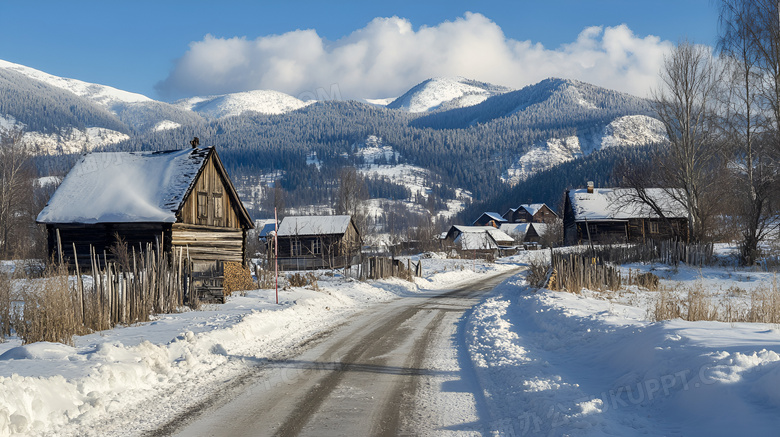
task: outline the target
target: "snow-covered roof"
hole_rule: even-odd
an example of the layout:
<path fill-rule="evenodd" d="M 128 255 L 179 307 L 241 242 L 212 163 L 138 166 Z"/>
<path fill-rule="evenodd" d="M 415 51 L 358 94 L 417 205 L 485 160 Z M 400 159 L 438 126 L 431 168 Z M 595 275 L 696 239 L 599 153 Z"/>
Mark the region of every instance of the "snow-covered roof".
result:
<path fill-rule="evenodd" d="M 519 206 L 518 209 L 522 208 L 526 210 L 532 216 L 536 214 L 541 208 L 545 206 L 545 204 L 543 203 L 538 203 L 534 204 L 524 204 Z"/>
<path fill-rule="evenodd" d="M 453 241 L 457 243 L 459 238 L 461 238 L 464 234 L 483 235 L 487 235 L 496 243 L 500 245 L 508 245 L 513 243 L 513 238 L 502 231 L 491 226 L 474 226 L 454 225 L 453 228 L 458 231 L 458 236 L 453 235 L 454 239 Z M 449 235 L 452 233 L 452 229 L 446 234 Z"/>
<path fill-rule="evenodd" d="M 259 230 L 258 235 L 259 238 L 264 238 L 272 234 L 275 230 L 277 225 L 275 219 L 263 219 L 255 221 L 255 228 Z"/>
<path fill-rule="evenodd" d="M 596 188 L 593 193 L 588 193 L 586 189 L 578 189 L 569 191 L 569 197 L 574 215 L 576 221 L 593 220 L 626 220 L 630 218 L 659 218 L 658 214 L 649 206 L 635 198 L 633 189 L 623 188 Z M 687 217 L 684 207 L 663 189 L 657 188 L 651 188 L 646 190 L 649 197 L 655 200 L 667 218 L 683 218 Z"/>
<path fill-rule="evenodd" d="M 535 229 L 536 233 L 540 236 L 544 235 L 547 231 L 549 225 L 545 223 L 531 223 L 532 227 Z"/>
<path fill-rule="evenodd" d="M 176 214 L 195 179 L 211 148 L 150 152 L 108 152 L 92 153 L 82 156 L 64 180 L 37 218 L 39 223 L 81 223 L 176 222 Z"/>
<path fill-rule="evenodd" d="M 499 214 L 495 212 L 485 212 L 477 218 L 473 223 L 474 224 L 482 220 L 483 219 L 486 215 L 488 219 L 499 222 L 506 222 L 507 220 L 505 219 Z"/>
<path fill-rule="evenodd" d="M 459 245 L 462 250 L 491 250 L 498 249 L 498 245 L 490 236 L 490 235 L 483 231 L 484 232 L 478 233 L 469 232 L 461 233 L 454 241 L 455 244 Z"/>
<path fill-rule="evenodd" d="M 513 243 L 514 239 L 501 230 L 492 227 L 486 231 L 498 244 L 503 245 L 509 245 Z"/>
<path fill-rule="evenodd" d="M 530 223 L 505 223 L 500 226 L 500 230 L 508 235 L 521 237 L 526 234 Z"/>
<path fill-rule="evenodd" d="M 338 215 L 336 216 L 289 216 L 284 218 L 279 226 L 278 232 L 278 236 L 292 236 L 342 234 L 346 232 L 352 218 L 348 215 Z"/>

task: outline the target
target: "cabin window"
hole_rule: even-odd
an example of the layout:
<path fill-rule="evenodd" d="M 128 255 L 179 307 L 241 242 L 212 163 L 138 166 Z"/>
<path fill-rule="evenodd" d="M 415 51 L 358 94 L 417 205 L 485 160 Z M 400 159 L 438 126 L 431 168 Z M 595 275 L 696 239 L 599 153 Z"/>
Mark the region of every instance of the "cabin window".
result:
<path fill-rule="evenodd" d="M 215 219 L 222 219 L 224 213 L 223 208 L 222 195 L 220 194 L 215 194 L 214 197 L 214 215 Z"/>
<path fill-rule="evenodd" d="M 208 197 L 207 193 L 203 192 L 198 192 L 197 199 L 198 218 L 204 218 L 208 217 Z"/>
<path fill-rule="evenodd" d="M 318 239 L 316 239 L 312 241 L 312 253 L 316 255 L 318 255 L 322 253 L 322 242 Z"/>
<path fill-rule="evenodd" d="M 297 240 L 293 240 L 292 242 L 291 240 L 291 256 L 300 256 L 301 254 L 301 242 Z"/>
<path fill-rule="evenodd" d="M 592 234 L 597 234 L 598 232 L 598 226 L 595 224 L 590 224 L 588 225 L 589 229 L 589 232 Z"/>
<path fill-rule="evenodd" d="M 650 233 L 656 234 L 659 233 L 659 223 L 657 222 L 650 222 L 649 225 L 649 229 Z"/>

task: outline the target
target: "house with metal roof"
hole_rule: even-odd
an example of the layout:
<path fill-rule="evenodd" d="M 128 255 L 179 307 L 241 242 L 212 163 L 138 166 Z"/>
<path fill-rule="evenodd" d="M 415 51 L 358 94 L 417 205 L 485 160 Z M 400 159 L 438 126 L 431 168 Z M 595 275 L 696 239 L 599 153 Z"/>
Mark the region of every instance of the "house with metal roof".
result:
<path fill-rule="evenodd" d="M 467 252 L 491 253 L 495 256 L 499 256 L 509 250 L 514 249 L 515 243 L 514 239 L 502 231 L 491 226 L 475 226 L 453 225 L 447 233 L 444 242 L 445 247 L 452 248 L 456 250 Z"/>
<path fill-rule="evenodd" d="M 289 216 L 284 218 L 280 224 L 277 232 L 278 246 L 278 262 L 281 270 L 331 269 L 348 267 L 359 262 L 362 240 L 358 229 L 349 215 L 337 215 L 335 216 Z"/>

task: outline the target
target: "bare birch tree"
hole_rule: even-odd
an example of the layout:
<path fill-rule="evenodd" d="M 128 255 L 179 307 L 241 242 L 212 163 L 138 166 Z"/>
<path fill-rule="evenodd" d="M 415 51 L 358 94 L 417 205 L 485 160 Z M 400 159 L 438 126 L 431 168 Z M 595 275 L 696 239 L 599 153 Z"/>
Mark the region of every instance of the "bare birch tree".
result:
<path fill-rule="evenodd" d="M 350 215 L 361 233 L 365 232 L 367 221 L 366 201 L 368 200 L 368 193 L 364 179 L 357 171 L 354 167 L 343 168 L 340 174 L 340 182 L 336 196 L 336 205 L 335 209 L 337 214 L 345 214 Z"/>
<path fill-rule="evenodd" d="M 707 230 L 708 206 L 705 199 L 709 190 L 715 187 L 720 167 L 719 139 L 713 123 L 721 70 L 707 48 L 683 40 L 665 60 L 661 74 L 662 88 L 653 92 L 653 98 L 657 115 L 664 124 L 669 141 L 668 146 L 659 149 L 659 167 L 657 171 L 669 194 L 683 205 L 688 215 L 689 236 L 696 242 L 706 238 Z"/>
<path fill-rule="evenodd" d="M 21 238 L 29 233 L 34 224 L 32 215 L 33 193 L 34 182 L 31 161 L 31 153 L 28 146 L 22 142 L 22 131 L 12 131 L 0 134 L 0 257 L 5 258 L 12 256 L 15 249 L 21 248 L 25 244 L 18 244 Z"/>
<path fill-rule="evenodd" d="M 753 265 L 759 255 L 759 244 L 770 231 L 773 212 L 771 198 L 777 183 L 778 149 L 776 145 L 778 126 L 777 86 L 778 74 L 776 58 L 776 45 L 771 40 L 776 38 L 777 14 L 776 3 L 750 0 L 722 0 L 720 14 L 720 32 L 718 46 L 728 68 L 724 82 L 726 86 L 722 98 L 722 116 L 719 121 L 727 146 L 730 174 L 733 184 L 731 200 L 737 225 L 742 237 L 740 256 L 743 265 Z"/>

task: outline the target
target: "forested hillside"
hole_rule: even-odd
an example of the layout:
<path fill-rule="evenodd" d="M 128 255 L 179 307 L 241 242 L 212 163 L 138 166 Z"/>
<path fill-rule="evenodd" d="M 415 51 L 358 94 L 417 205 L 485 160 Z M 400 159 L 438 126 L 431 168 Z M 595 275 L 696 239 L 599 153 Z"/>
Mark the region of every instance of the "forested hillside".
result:
<path fill-rule="evenodd" d="M 26 130 L 47 133 L 57 132 L 64 128 L 83 129 L 87 127 L 101 127 L 125 133 L 130 131 L 129 126 L 122 122 L 107 109 L 73 93 L 37 80 L 33 80 L 22 74 L 12 70 L 0 68 L 0 116 L 12 116 L 16 121 L 26 125 Z"/>
<path fill-rule="evenodd" d="M 640 146 L 638 147 L 608 148 L 594 153 L 585 157 L 560 164 L 546 170 L 538 172 L 516 186 L 502 190 L 495 194 L 472 204 L 462 214 L 463 219 L 475 218 L 485 211 L 494 211 L 502 214 L 510 208 L 516 208 L 519 204 L 536 203 L 545 203 L 555 211 L 560 212 L 561 204 L 565 190 L 586 187 L 587 181 L 593 181 L 596 187 L 606 187 L 619 186 L 620 182 L 613 174 L 613 170 L 616 164 L 624 160 L 637 163 L 648 162 L 651 158 L 653 146 Z"/>
<path fill-rule="evenodd" d="M 590 179 L 608 178 L 614 161 L 628 152 L 625 146 L 587 156 L 604 145 L 623 146 L 658 141 L 639 128 L 629 144 L 607 127 L 621 117 L 652 114 L 648 101 L 573 80 L 549 79 L 513 92 L 507 88 L 461 78 L 430 79 L 414 87 L 387 107 L 351 101 L 321 101 L 299 108 L 278 106 L 290 96 L 264 92 L 192 98 L 192 104 L 167 104 L 98 85 L 92 85 L 70 79 L 62 80 L 15 64 L 10 68 L 0 68 L 0 114 L 24 124 L 27 131 L 60 133 L 59 129 L 100 127 L 128 135 L 124 141 L 96 143 L 103 150 L 163 150 L 187 147 L 194 136 L 200 137 L 200 145 L 215 146 L 254 215 L 267 216 L 268 196 L 283 193 L 287 208 L 332 207 L 343 168 L 352 166 L 362 172 L 367 196 L 401 202 L 411 213 L 449 216 L 473 203 L 463 216 L 467 222 L 472 210 L 486 209 L 497 210 L 525 201 L 544 202 L 554 205 L 562 190 Z M 548 164 L 535 162 L 531 171 L 513 179 L 501 178 L 509 171 L 518 174 L 518 161 L 532 150 L 536 153 L 562 141 L 575 146 Z M 42 174 L 65 173 L 73 157 L 53 156 L 36 159 Z M 196 110 L 197 102 L 209 102 L 214 108 L 206 118 Z M 569 159 L 573 159 L 549 170 L 532 173 Z M 382 152 L 365 152 L 380 143 Z M 283 114 L 269 114 L 274 107 Z M 635 123 L 648 124 L 639 117 Z"/>

